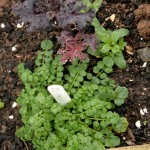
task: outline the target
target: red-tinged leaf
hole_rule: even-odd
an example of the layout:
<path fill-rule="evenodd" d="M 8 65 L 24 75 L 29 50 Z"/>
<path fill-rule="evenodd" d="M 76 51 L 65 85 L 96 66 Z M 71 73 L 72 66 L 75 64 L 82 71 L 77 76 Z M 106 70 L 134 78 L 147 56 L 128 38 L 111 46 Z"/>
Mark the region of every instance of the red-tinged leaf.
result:
<path fill-rule="evenodd" d="M 85 34 L 82 32 L 78 32 L 75 36 L 74 38 L 69 32 L 62 31 L 61 36 L 57 37 L 58 41 L 58 44 L 59 42 L 61 44 L 61 48 L 59 49 L 57 53 L 61 55 L 62 57 L 62 62 L 65 63 L 68 61 L 72 61 L 76 59 L 76 58 L 80 58 L 82 60 L 86 59 L 88 55 L 82 52 L 85 50 L 89 47 L 91 47 L 92 50 L 95 50 L 95 48 L 97 45 L 96 39 L 95 35 L 91 35 Z M 92 42 L 90 44 L 90 38 Z"/>

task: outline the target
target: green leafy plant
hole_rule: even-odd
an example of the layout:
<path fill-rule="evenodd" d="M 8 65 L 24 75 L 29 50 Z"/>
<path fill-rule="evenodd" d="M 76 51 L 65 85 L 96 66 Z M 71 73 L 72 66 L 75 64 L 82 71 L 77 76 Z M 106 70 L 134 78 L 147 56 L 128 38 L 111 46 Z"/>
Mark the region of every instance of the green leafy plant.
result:
<path fill-rule="evenodd" d="M 24 68 L 24 64 L 19 64 L 18 69 L 19 75 L 25 86 L 20 95 L 17 99 L 17 103 L 21 105 L 20 112 L 24 126 L 17 130 L 16 135 L 24 141 L 31 141 L 37 150 L 71 150 L 102 150 L 106 147 L 114 147 L 120 144 L 120 139 L 114 134 L 117 133 L 125 132 L 127 128 L 128 124 L 127 120 L 123 117 L 121 117 L 114 111 L 115 105 L 119 106 L 123 104 L 128 95 L 128 90 L 124 87 L 116 86 L 114 81 L 107 76 L 108 73 L 112 72 L 112 67 L 114 63 L 113 59 L 109 56 L 104 57 L 101 61 L 97 62 L 96 66 L 89 70 L 88 65 L 90 60 L 88 59 L 82 62 L 81 60 L 77 59 L 69 65 L 63 65 L 60 61 L 60 55 L 53 55 L 53 51 L 51 49 L 53 45 L 51 41 L 45 40 L 40 44 L 43 51 L 39 52 L 36 60 L 35 61 L 36 66 L 33 72 Z M 47 87 L 54 84 L 63 86 L 71 98 L 71 102 L 64 106 L 56 102 L 56 101 L 48 91 Z"/>
<path fill-rule="evenodd" d="M 3 103 L 0 99 L 0 109 L 3 108 L 4 108 L 4 101 Z"/>
<path fill-rule="evenodd" d="M 128 35 L 129 31 L 128 30 L 123 28 L 115 30 L 116 31 L 107 30 L 102 26 L 100 24 L 97 18 L 94 18 L 92 24 L 94 26 L 97 39 L 100 43 L 98 49 L 96 51 L 92 51 L 89 47 L 88 52 L 91 54 L 97 57 L 101 57 L 104 58 L 105 56 L 109 57 L 107 56 L 111 57 L 115 65 L 122 69 L 126 67 L 126 62 L 123 55 L 122 50 L 123 52 L 125 45 L 126 47 L 126 42 L 124 40 L 124 36 Z"/>
<path fill-rule="evenodd" d="M 94 0 L 92 3 L 91 0 L 82 0 L 82 1 L 87 7 L 87 9 L 82 11 L 84 12 L 84 13 L 90 10 L 91 9 L 92 9 L 96 12 L 97 12 L 103 0 Z"/>

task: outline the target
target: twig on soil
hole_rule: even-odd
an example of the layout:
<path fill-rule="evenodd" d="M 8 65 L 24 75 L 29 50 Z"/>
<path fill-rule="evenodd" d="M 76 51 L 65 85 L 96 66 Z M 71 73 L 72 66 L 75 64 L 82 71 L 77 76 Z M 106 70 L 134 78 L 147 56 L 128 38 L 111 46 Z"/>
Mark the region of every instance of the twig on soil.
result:
<path fill-rule="evenodd" d="M 28 145 L 27 146 L 26 142 L 23 141 L 24 144 L 26 148 L 26 150 L 29 150 Z"/>

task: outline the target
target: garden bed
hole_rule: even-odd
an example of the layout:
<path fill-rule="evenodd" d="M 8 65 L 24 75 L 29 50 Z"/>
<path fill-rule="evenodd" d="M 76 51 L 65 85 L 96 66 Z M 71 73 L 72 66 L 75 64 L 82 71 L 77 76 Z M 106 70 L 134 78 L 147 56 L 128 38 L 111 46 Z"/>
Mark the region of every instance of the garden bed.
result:
<path fill-rule="evenodd" d="M 147 9 L 142 9 L 143 7 L 148 9 L 148 0 L 133 0 L 112 1 L 108 0 L 103 2 L 98 13 L 97 12 L 97 17 L 103 26 L 108 29 L 115 29 L 123 27 L 128 29 L 130 33 L 125 39 L 128 46 L 124 52 L 125 58 L 128 61 L 126 69 L 122 70 L 115 68 L 114 72 L 110 76 L 116 81 L 118 85 L 127 87 L 129 91 L 129 96 L 124 105 L 116 108 L 116 112 L 117 112 L 122 116 L 126 117 L 129 123 L 128 131 L 119 135 L 121 142 L 120 147 L 135 145 L 142 145 L 150 143 L 150 71 L 150 56 L 146 59 L 137 52 L 140 48 L 150 47 L 150 34 L 149 27 L 146 31 L 142 29 L 144 29 L 149 25 L 148 22 L 150 18 L 148 11 L 142 12 Z M 12 106 L 23 88 L 23 85 L 18 76 L 17 67 L 20 62 L 25 62 L 26 68 L 33 70 L 34 66 L 34 61 L 36 57 L 37 53 L 40 49 L 40 45 L 41 41 L 48 38 L 49 39 L 56 40 L 55 38 L 60 32 L 55 27 L 55 30 L 49 29 L 39 31 L 35 32 L 27 32 L 26 30 L 27 24 L 22 27 L 17 27 L 16 21 L 17 19 L 12 12 L 12 4 L 17 1 L 13 1 L 1 0 L 0 5 L 0 77 L 0 100 L 4 102 L 5 106 L 3 109 L 0 109 L 0 149 L 16 150 L 33 149 L 32 144 L 27 142 L 23 142 L 15 136 L 16 129 L 22 125 L 21 118 L 19 114 L 19 106 L 13 107 Z M 109 17 L 116 15 L 113 22 Z M 137 128 L 137 121 L 140 122 L 141 126 Z M 137 8 L 141 5 L 140 9 Z"/>

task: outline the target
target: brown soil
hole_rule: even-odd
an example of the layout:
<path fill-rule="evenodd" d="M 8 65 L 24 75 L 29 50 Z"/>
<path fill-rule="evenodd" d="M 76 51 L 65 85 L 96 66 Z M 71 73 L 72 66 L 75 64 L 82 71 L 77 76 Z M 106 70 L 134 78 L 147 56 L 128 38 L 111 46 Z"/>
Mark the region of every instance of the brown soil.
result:
<path fill-rule="evenodd" d="M 129 91 L 129 97 L 124 105 L 115 109 L 121 115 L 126 117 L 129 122 L 129 127 L 127 132 L 120 135 L 121 141 L 121 146 L 143 144 L 150 143 L 150 74 L 150 64 L 148 61 L 145 67 L 142 67 L 144 63 L 137 55 L 137 50 L 146 47 L 150 47 L 149 36 L 150 36 L 149 25 L 150 18 L 149 15 L 149 11 L 143 12 L 143 7 L 148 7 L 149 0 L 123 0 L 119 1 L 113 0 L 105 0 L 103 3 L 97 16 L 102 24 L 107 28 L 111 29 L 115 29 L 123 27 L 128 28 L 131 34 L 125 38 L 128 44 L 128 47 L 126 47 L 125 57 L 128 62 L 126 70 L 121 70 L 116 68 L 114 73 L 110 76 L 118 83 L 116 84 L 122 85 L 127 87 Z M 37 52 L 40 48 L 39 45 L 41 41 L 48 38 L 54 40 L 55 35 L 59 33 L 57 31 L 49 30 L 39 31 L 30 33 L 25 31 L 26 25 L 22 28 L 17 28 L 15 23 L 16 17 L 12 14 L 11 9 L 12 3 L 15 1 L 11 0 L 7 3 L 7 6 L 1 3 L 6 1 L 4 0 L 0 2 L 0 26 L 3 22 L 5 24 L 5 28 L 0 28 L 0 99 L 5 103 L 5 107 L 2 109 L 0 109 L 0 150 L 23 150 L 27 149 L 32 150 L 33 148 L 31 143 L 25 143 L 20 140 L 15 136 L 15 132 L 18 127 L 22 124 L 20 116 L 18 107 L 12 108 L 12 104 L 16 99 L 20 92 L 23 87 L 21 82 L 17 74 L 17 65 L 21 62 L 25 62 L 26 68 L 33 69 L 34 64 L 34 60 L 36 56 Z M 135 125 L 136 121 L 140 120 L 142 125 L 139 130 Z M 139 111 L 144 108 L 146 108 L 148 112 L 143 115 Z M 115 15 L 114 21 L 112 21 L 108 18 L 113 14 Z M 138 24 L 142 21 L 139 20 L 144 20 L 144 26 Z M 12 51 L 12 46 L 16 46 L 16 51 Z M 13 119 L 8 118 L 13 114 Z M 142 27 L 145 31 L 140 31 Z"/>
<path fill-rule="evenodd" d="M 8 0 L 1 0 L 0 3 L 0 7 L 6 7 L 8 2 Z"/>
<path fill-rule="evenodd" d="M 143 4 L 139 6 L 138 9 L 137 8 L 134 12 L 135 16 L 135 20 L 138 24 L 137 23 L 137 28 L 140 36 L 142 36 L 147 39 L 150 39 L 150 4 Z"/>
<path fill-rule="evenodd" d="M 3 7 L 6 7 L 8 4 L 8 0 L 1 0 L 0 3 L 0 16 L 3 16 Z"/>

